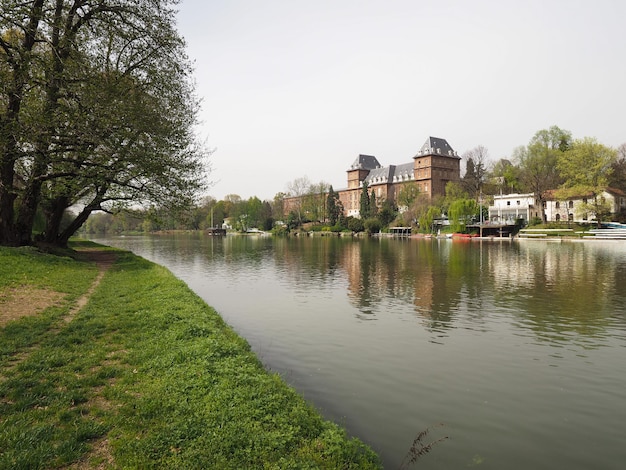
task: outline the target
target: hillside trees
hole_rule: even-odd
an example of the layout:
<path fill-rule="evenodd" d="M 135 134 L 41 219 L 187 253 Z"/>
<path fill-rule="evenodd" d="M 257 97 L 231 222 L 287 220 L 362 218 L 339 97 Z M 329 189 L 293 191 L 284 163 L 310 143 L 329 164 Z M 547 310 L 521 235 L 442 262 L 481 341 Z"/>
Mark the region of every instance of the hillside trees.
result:
<path fill-rule="evenodd" d="M 43 0 L 22 2 L 3 0 L 0 21 L 0 68 L 4 84 L 0 94 L 0 244 L 18 245 L 30 243 L 36 212 L 42 209 L 46 219 L 44 241 L 63 246 L 94 210 L 110 211 L 145 203 L 181 207 L 189 204 L 206 183 L 205 165 L 208 152 L 198 145 L 193 132 L 197 108 L 190 79 L 191 70 L 184 51 L 184 43 L 174 28 L 174 1 L 128 0 Z M 70 205 L 81 207 L 78 214 L 66 228 L 61 225 L 62 216 Z"/>

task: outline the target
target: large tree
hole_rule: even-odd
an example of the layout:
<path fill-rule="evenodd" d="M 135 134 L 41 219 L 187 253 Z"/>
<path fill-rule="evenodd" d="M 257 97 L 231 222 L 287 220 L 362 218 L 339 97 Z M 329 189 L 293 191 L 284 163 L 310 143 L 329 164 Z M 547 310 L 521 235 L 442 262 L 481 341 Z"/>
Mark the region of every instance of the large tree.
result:
<path fill-rule="evenodd" d="M 327 211 L 326 207 L 329 184 L 323 181 L 318 182 L 320 183 L 310 184 L 307 193 L 304 197 L 303 201 L 304 211 L 309 217 L 310 220 L 319 222 L 323 220 L 326 216 Z"/>
<path fill-rule="evenodd" d="M 610 207 L 602 195 L 606 189 L 617 158 L 617 151 L 600 143 L 594 138 L 587 138 L 573 141 L 568 150 L 560 154 L 557 162 L 558 168 L 564 180 L 563 184 L 558 192 L 559 196 L 563 198 L 583 197 L 586 201 L 579 210 L 590 213 L 595 216 L 598 226 L 610 213 Z"/>
<path fill-rule="evenodd" d="M 474 199 L 457 199 L 451 203 L 448 209 L 448 215 L 452 231 L 456 232 L 465 230 L 467 224 L 479 211 L 478 205 Z"/>
<path fill-rule="evenodd" d="M 545 192 L 558 187 L 562 180 L 557 167 L 557 161 L 559 156 L 569 149 L 572 140 L 571 132 L 553 126 L 548 129 L 538 131 L 531 140 L 527 147 L 519 147 L 515 150 L 514 157 L 519 163 L 521 171 L 521 179 L 527 190 L 533 193 L 541 209 L 542 221 L 546 223 L 546 215 L 543 209 L 545 201 Z"/>
<path fill-rule="evenodd" d="M 197 146 L 192 130 L 197 110 L 190 79 L 191 70 L 184 51 L 184 43 L 175 30 L 175 0 L 0 0 L 0 67 L 3 81 L 0 96 L 0 244 L 30 244 L 36 212 L 42 209 L 46 217 L 45 240 L 63 246 L 71 234 L 80 227 L 94 209 L 109 210 L 148 202 L 159 205 L 188 203 L 204 185 L 204 150 Z M 70 206 L 78 207 L 78 214 L 66 228 L 61 226 L 62 216 Z"/>
<path fill-rule="evenodd" d="M 305 207 L 305 199 L 310 190 L 312 184 L 308 176 L 304 176 L 295 179 L 287 184 L 287 192 L 289 197 L 293 198 L 292 210 L 296 215 L 298 224 L 302 224 L 303 220 L 303 214 Z"/>

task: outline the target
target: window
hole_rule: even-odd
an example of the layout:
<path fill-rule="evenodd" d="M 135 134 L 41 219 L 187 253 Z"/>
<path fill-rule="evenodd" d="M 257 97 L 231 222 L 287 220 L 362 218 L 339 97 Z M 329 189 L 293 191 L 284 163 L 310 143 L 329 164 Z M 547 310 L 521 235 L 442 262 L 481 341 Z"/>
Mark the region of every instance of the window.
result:
<path fill-rule="evenodd" d="M 520 200 L 517 200 L 516 202 L 519 207 L 520 204 Z"/>
<path fill-rule="evenodd" d="M 555 204 L 555 208 L 558 209 L 560 209 L 560 203 L 557 201 Z"/>
<path fill-rule="evenodd" d="M 571 210 L 573 207 L 573 201 L 570 200 L 568 203 L 568 206 Z"/>
<path fill-rule="evenodd" d="M 510 206 L 511 205 L 511 201 L 507 201 L 507 206 Z"/>

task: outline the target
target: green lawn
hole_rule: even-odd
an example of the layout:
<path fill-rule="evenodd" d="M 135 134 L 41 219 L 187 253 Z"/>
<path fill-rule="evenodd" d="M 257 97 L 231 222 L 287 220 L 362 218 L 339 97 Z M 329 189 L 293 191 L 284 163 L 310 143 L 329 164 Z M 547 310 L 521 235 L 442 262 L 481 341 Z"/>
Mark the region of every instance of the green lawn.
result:
<path fill-rule="evenodd" d="M 47 294 L 53 303 L 38 314 L 11 319 L 0 324 L 0 469 L 69 468 L 230 468 L 235 469 L 380 468 L 379 460 L 372 450 L 356 439 L 349 438 L 341 427 L 324 419 L 277 375 L 266 372 L 247 344 L 217 314 L 166 269 L 122 251 L 84 307 L 71 316 L 73 306 L 95 280 L 99 269 L 92 263 L 78 260 L 70 251 L 64 256 L 45 254 L 31 248 L 14 249 L 0 248 L 0 310 L 15 301 L 15 294 L 22 291 Z M 74 248 L 84 248 L 88 243 L 76 243 Z"/>

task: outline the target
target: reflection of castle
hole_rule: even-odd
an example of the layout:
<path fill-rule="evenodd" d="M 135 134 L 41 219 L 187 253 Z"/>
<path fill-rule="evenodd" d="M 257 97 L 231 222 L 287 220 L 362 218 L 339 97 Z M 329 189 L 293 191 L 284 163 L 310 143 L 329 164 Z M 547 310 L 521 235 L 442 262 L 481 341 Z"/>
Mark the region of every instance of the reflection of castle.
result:
<path fill-rule="evenodd" d="M 441 257 L 433 257 L 431 249 L 421 250 L 411 249 L 411 245 L 390 242 L 385 250 L 373 249 L 362 243 L 350 243 L 342 247 L 338 261 L 346 273 L 348 282 L 347 289 L 351 303 L 363 314 L 370 314 L 380 310 L 381 304 L 391 299 L 399 300 L 408 305 L 414 304 L 416 313 L 421 317 L 434 321 L 449 317 L 453 306 L 458 304 L 461 284 L 451 277 L 441 275 L 442 271 L 438 267 L 450 250 L 450 242 L 443 240 L 437 251 Z"/>
<path fill-rule="evenodd" d="M 460 158 L 445 139 L 429 137 L 418 152 L 413 158 L 413 162 L 397 165 L 382 166 L 374 156 L 360 154 L 347 171 L 348 188 L 338 191 L 339 196 L 344 208 L 345 216 L 359 216 L 360 199 L 363 185 L 365 181 L 370 190 L 374 192 L 377 201 L 389 200 L 395 202 L 402 187 L 410 184 L 416 186 L 420 194 L 425 194 L 430 198 L 437 195 L 445 195 L 445 187 L 448 182 L 460 182 Z"/>

